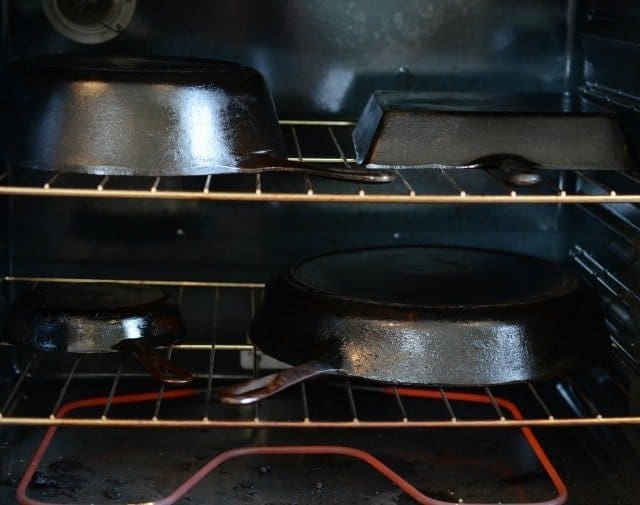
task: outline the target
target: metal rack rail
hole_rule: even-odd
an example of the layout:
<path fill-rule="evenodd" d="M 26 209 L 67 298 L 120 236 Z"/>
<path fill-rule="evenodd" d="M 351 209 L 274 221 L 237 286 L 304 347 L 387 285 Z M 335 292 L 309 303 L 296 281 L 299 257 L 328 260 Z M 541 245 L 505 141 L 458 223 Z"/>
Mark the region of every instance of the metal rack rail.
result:
<path fill-rule="evenodd" d="M 623 407 L 608 413 L 576 377 L 565 377 L 553 382 L 529 383 L 488 388 L 444 389 L 421 390 L 426 396 L 414 399 L 415 390 L 359 383 L 338 378 L 301 384 L 297 392 L 291 390 L 249 407 L 230 407 L 217 404 L 212 395 L 216 387 L 262 373 L 260 355 L 252 345 L 245 343 L 246 323 L 238 323 L 233 341 L 221 343 L 217 338 L 218 308 L 228 296 L 246 295 L 248 312 L 253 309 L 263 286 L 259 283 L 220 283 L 216 282 L 16 277 L 4 277 L 3 282 L 29 286 L 35 283 L 54 282 L 58 283 L 103 282 L 162 285 L 179 290 L 181 299 L 186 290 L 202 290 L 213 303 L 209 341 L 195 341 L 174 346 L 166 351 L 196 367 L 196 379 L 193 386 L 200 394 L 181 410 L 181 416 L 163 415 L 163 386 L 156 390 L 159 394 L 151 415 L 139 412 L 113 415 L 110 399 L 122 392 L 141 387 L 146 376 L 137 369 L 127 370 L 120 364 L 109 363 L 112 367 L 108 372 L 82 371 L 81 363 L 87 358 L 79 356 L 54 373 L 40 365 L 53 356 L 43 352 L 35 354 L 21 368 L 0 402 L 0 425 L 45 425 L 111 427 L 290 428 L 475 428 L 552 427 L 587 425 L 639 425 L 640 418 Z M 56 412 L 62 404 L 86 394 L 87 385 L 91 385 L 91 396 L 102 395 L 106 405 L 100 413 L 68 418 L 57 417 Z M 328 416 L 313 409 L 316 394 L 328 394 L 341 410 Z M 56 384 L 55 393 L 43 403 L 33 399 L 27 392 L 45 383 Z M 486 399 L 475 413 L 459 412 L 457 402 L 468 396 Z M 510 398 L 516 398 L 519 406 L 525 399 L 531 407 L 520 417 L 510 415 L 514 403 Z M 616 395 L 628 399 L 628 393 L 613 380 Z M 239 366 L 243 352 L 253 365 L 244 369 Z M 219 361 L 234 362 L 235 368 L 220 369 Z M 372 394 L 377 408 L 370 409 Z M 585 409 L 575 409 L 577 402 L 585 405 Z M 277 408 L 279 402 L 285 402 L 286 408 Z M 366 404 L 361 398 L 367 396 Z"/>
<path fill-rule="evenodd" d="M 601 180 L 602 174 L 597 171 L 573 171 L 547 170 L 541 183 L 531 187 L 514 187 L 494 170 L 466 169 L 436 170 L 406 169 L 396 171 L 396 182 L 380 185 L 326 182 L 306 175 L 286 174 L 286 184 L 282 174 L 245 174 L 193 177 L 148 177 L 104 176 L 9 170 L 0 175 L 0 195 L 15 196 L 89 198 L 189 200 L 373 203 L 538 204 L 567 203 L 640 203 L 640 179 L 632 173 L 620 172 L 606 174 L 607 181 Z M 349 137 L 354 123 L 347 121 L 320 121 L 282 120 L 281 124 L 291 153 L 296 154 L 289 159 L 317 164 L 354 165 L 353 148 Z M 571 190 L 563 182 L 568 178 L 572 179 Z M 225 178 L 225 183 L 221 185 L 219 177 Z"/>

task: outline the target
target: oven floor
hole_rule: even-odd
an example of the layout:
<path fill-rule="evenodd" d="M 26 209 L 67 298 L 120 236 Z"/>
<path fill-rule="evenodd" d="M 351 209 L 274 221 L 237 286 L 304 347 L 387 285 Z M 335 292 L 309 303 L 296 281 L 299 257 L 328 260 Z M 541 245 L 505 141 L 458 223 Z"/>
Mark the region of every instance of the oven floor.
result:
<path fill-rule="evenodd" d="M 30 497 L 52 503 L 136 503 L 157 500 L 167 495 L 214 456 L 227 449 L 251 445 L 331 444 L 349 446 L 369 451 L 425 493 L 441 500 L 487 503 L 537 501 L 553 497 L 553 488 L 518 430 L 288 430 L 208 430 L 89 429 L 61 428 L 57 433 L 29 490 Z M 383 477 L 358 461 L 336 456 L 252 456 L 224 463 L 176 503 L 183 504 L 368 504 L 385 505 L 414 503 L 411 499 Z M 575 429 L 538 430 L 536 434 L 569 489 L 570 503 L 633 504 L 640 495 L 640 485 L 636 477 L 640 460 L 626 436 L 640 434 L 633 430 Z M 15 487 L 43 434 L 43 429 L 11 428 L 3 433 L 1 504 L 15 503 Z"/>
<path fill-rule="evenodd" d="M 453 503 L 520 503 L 541 501 L 555 496 L 555 490 L 519 429 L 341 429 L 121 429 L 64 427 L 58 430 L 29 489 L 29 497 L 48 503 L 93 503 L 100 504 L 147 503 L 164 498 L 211 459 L 225 450 L 239 447 L 275 445 L 342 445 L 368 451 L 427 495 Z M 340 456 L 249 456 L 224 463 L 176 503 L 183 504 L 293 504 L 400 505 L 414 503 L 401 490 L 363 463 Z M 640 491 L 637 475 L 640 464 L 640 427 L 541 428 L 534 432 L 569 490 L 569 504 L 636 504 Z M 44 433 L 44 428 L 13 427 L 0 430 L 0 505 L 14 503 L 16 486 Z M 307 384 L 310 412 L 313 418 L 339 419 L 349 412 L 346 396 L 332 381 L 313 381 Z M 50 412 L 62 386 L 60 380 L 36 380 L 24 386 L 16 413 L 27 416 Z M 394 400 L 357 388 L 354 393 L 361 420 L 398 416 Z M 300 392 L 294 388 L 260 404 L 260 418 L 285 418 L 300 416 Z M 203 413 L 202 397 L 163 401 L 159 417 L 169 419 L 195 419 Z M 65 395 L 65 401 L 94 396 L 110 390 L 111 378 L 75 380 Z M 114 405 L 110 411 L 110 418 L 151 418 L 154 405 L 150 404 Z M 405 400 L 408 415 L 441 418 L 444 412 L 442 403 Z M 215 417 L 252 419 L 252 407 L 237 408 L 213 403 L 208 413 Z M 486 414 L 495 418 L 493 408 L 456 402 L 455 411 L 459 419 L 474 419 Z M 119 394 L 150 390 L 158 385 L 123 379 L 117 390 Z M 517 388 L 495 390 L 515 402 L 526 413 L 532 409 L 533 397 L 514 397 Z M 547 395 L 552 411 L 566 417 L 557 397 Z M 81 415 L 98 416 L 102 410 L 85 409 Z"/>

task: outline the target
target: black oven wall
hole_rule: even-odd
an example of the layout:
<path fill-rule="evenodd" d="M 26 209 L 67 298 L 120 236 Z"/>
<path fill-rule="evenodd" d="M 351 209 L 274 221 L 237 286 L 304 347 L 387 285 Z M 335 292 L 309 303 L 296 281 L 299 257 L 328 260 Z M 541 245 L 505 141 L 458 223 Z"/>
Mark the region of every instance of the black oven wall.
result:
<path fill-rule="evenodd" d="M 576 60 L 571 53 L 578 48 L 568 39 L 574 36 L 575 16 L 574 1 L 553 0 L 504 2 L 500 0 L 476 0 L 472 2 L 453 2 L 446 0 L 314 0 L 287 2 L 272 0 L 257 2 L 250 0 L 192 0 L 185 2 L 166 0 L 139 0 L 132 21 L 117 38 L 103 44 L 85 45 L 68 40 L 52 27 L 43 11 L 41 1 L 7 0 L 10 8 L 10 58 L 39 53 L 83 52 L 158 54 L 226 59 L 247 63 L 265 74 L 282 118 L 316 117 L 356 118 L 374 89 L 414 89 L 507 92 L 562 92 L 572 83 L 566 65 Z"/>

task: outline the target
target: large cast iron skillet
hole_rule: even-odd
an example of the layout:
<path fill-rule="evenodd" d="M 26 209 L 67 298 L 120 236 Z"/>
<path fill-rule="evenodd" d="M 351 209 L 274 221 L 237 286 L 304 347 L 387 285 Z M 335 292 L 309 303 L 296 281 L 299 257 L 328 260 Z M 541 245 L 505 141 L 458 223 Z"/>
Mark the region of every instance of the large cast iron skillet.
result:
<path fill-rule="evenodd" d="M 10 84 L 15 96 L 7 102 L 15 108 L 8 117 L 12 119 L 12 137 L 8 157 L 12 166 L 49 171 L 110 175 L 179 176 L 272 171 L 294 171 L 331 178 L 362 182 L 385 182 L 394 178 L 389 172 L 346 168 L 316 167 L 287 160 L 286 150 L 273 102 L 265 81 L 258 71 L 236 63 L 206 60 L 50 55 L 14 62 L 10 67 Z"/>
<path fill-rule="evenodd" d="M 81 284 L 73 286 L 61 285 L 41 285 L 19 297 L 11 308 L 5 323 L 4 340 L 11 344 L 31 347 L 40 351 L 91 354 L 114 352 L 129 352 L 134 354 L 156 380 L 168 384 L 184 384 L 193 380 L 193 374 L 178 367 L 156 351 L 155 347 L 169 345 L 180 339 L 184 332 L 181 316 L 176 302 L 160 290 L 149 287 L 102 284 Z"/>
<path fill-rule="evenodd" d="M 573 272 L 545 261 L 525 256 L 474 249 L 427 247 L 418 246 L 355 250 L 319 256 L 297 264 L 266 287 L 263 307 L 252 323 L 251 340 L 264 352 L 296 367 L 219 391 L 217 399 L 230 404 L 252 403 L 314 375 L 333 374 L 406 385 L 481 386 L 547 378 L 597 363 L 606 352 L 608 339 L 598 300 Z"/>

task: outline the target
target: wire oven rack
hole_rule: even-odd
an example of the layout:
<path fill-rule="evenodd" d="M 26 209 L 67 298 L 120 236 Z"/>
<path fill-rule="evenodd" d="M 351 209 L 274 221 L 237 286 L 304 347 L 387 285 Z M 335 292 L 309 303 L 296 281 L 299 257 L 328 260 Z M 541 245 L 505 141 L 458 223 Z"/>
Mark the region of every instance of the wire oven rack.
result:
<path fill-rule="evenodd" d="M 457 204 L 508 203 L 540 204 L 549 203 L 593 203 L 640 202 L 640 178 L 631 172 L 572 171 L 547 170 L 541 183 L 532 188 L 519 188 L 511 186 L 493 170 L 466 170 L 462 169 L 430 170 L 407 169 L 395 171 L 397 180 L 392 183 L 380 185 L 326 182 L 314 177 L 292 174 L 267 174 L 194 177 L 147 177 L 103 176 L 26 171 L 8 170 L 0 175 L 0 195 L 13 195 L 43 197 L 68 197 L 237 201 L 398 203 L 453 203 Z M 282 120 L 281 124 L 291 153 L 296 153 L 291 159 L 315 164 L 354 165 L 353 148 L 349 136 L 355 123 L 348 121 L 324 121 Z"/>
<path fill-rule="evenodd" d="M 410 398 L 404 389 L 352 382 L 342 379 L 301 384 L 297 393 L 294 389 L 249 407 L 230 407 L 216 404 L 212 392 L 219 386 L 261 374 L 261 356 L 246 338 L 246 325 L 261 295 L 263 284 L 223 282 L 19 277 L 4 277 L 3 282 L 26 288 L 40 282 L 70 283 L 103 282 L 160 286 L 178 290 L 178 300 L 182 301 L 188 291 L 198 291 L 212 301 L 210 340 L 179 344 L 167 349 L 168 355 L 187 363 L 197 372 L 193 387 L 200 390 L 199 400 L 194 401 L 177 416 L 172 413 L 164 416 L 163 401 L 164 386 L 152 386 L 159 396 L 152 411 L 147 414 L 136 411 L 112 416 L 110 399 L 123 390 L 140 392 L 145 375 L 136 369 L 125 371 L 121 363 L 105 372 L 82 371 L 81 361 L 88 358 L 76 357 L 55 372 L 40 370 L 39 363 L 51 357 L 46 353 L 34 354 L 20 370 L 0 401 L 0 425 L 61 425 L 107 427 L 285 428 L 387 428 L 552 427 L 586 425 L 640 425 L 640 413 L 630 411 L 628 405 L 603 408 L 600 400 L 616 396 L 629 403 L 629 392 L 613 378 L 608 383 L 613 390 L 605 391 L 601 385 L 586 384 L 580 377 L 565 377 L 553 382 L 529 383 L 488 388 L 468 388 L 463 391 L 490 399 L 480 409 L 469 414 L 457 412 L 456 400 L 464 394 L 455 389 L 432 389 L 431 400 Z M 82 397 L 82 386 L 93 385 L 91 396 L 105 395 L 106 407 L 90 416 L 62 418 L 55 415 L 60 406 L 71 399 Z M 218 341 L 219 307 L 239 298 L 246 299 L 246 312 L 233 329 L 236 337 L 228 343 Z M 601 284 L 606 282 L 610 289 L 619 294 L 623 288 L 621 283 L 614 289 L 594 259 L 577 246 L 572 253 L 575 260 Z M 331 399 L 322 401 L 340 406 L 342 410 L 329 416 L 314 412 L 315 396 L 328 394 Z M 44 401 L 31 400 L 29 391 L 38 390 L 38 384 L 52 384 L 55 380 L 54 393 Z M 519 406 L 526 400 L 530 405 L 519 418 L 509 415 L 510 398 L 516 398 Z M 222 369 L 220 363 L 241 362 L 243 355 L 249 366 Z M 285 407 L 278 407 L 278 401 L 284 402 Z M 441 404 L 434 407 L 434 397 Z"/>

